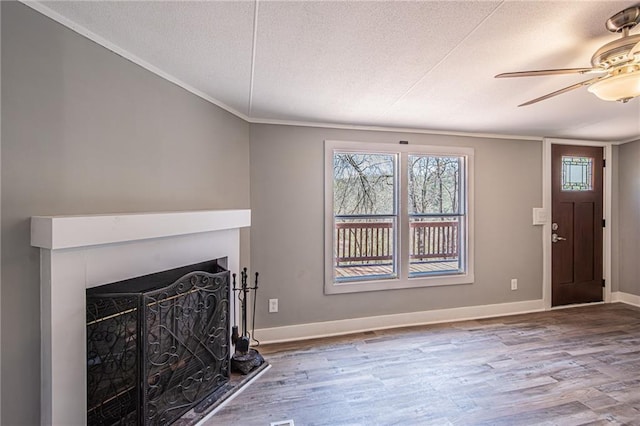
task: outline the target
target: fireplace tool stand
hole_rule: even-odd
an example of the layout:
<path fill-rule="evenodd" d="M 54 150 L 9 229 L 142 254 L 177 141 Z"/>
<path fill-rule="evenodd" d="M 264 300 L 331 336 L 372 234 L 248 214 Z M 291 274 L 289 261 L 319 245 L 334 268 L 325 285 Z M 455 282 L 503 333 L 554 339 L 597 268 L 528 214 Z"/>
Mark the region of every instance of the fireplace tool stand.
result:
<path fill-rule="evenodd" d="M 232 370 L 237 371 L 245 375 L 255 368 L 263 364 L 264 359 L 257 350 L 250 348 L 250 341 L 253 340 L 259 343 L 253 336 L 255 325 L 255 317 L 256 299 L 258 287 L 258 274 L 256 271 L 254 286 L 250 288 L 247 282 L 248 275 L 246 266 L 241 272 L 240 287 L 236 287 L 236 274 L 232 274 L 233 280 L 233 291 L 238 292 L 237 299 L 240 302 L 241 314 L 242 335 L 239 334 L 238 326 L 236 323 L 236 315 L 234 315 L 234 324 L 232 328 L 232 342 L 235 347 L 235 351 L 231 359 L 231 366 Z M 247 318 L 247 298 L 250 291 L 254 292 L 253 296 L 252 327 L 251 333 L 248 331 Z M 234 308 L 236 307 L 236 299 L 234 296 Z"/>

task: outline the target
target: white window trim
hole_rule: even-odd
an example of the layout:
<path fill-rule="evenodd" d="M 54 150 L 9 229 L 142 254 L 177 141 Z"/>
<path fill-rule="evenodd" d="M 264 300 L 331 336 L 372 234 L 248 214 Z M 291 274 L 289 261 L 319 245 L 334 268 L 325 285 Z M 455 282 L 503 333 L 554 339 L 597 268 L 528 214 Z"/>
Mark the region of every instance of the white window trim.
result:
<path fill-rule="evenodd" d="M 325 222 L 324 233 L 325 237 L 324 258 L 325 265 L 324 286 L 324 294 L 335 294 L 449 285 L 469 284 L 474 283 L 474 148 L 416 144 L 391 144 L 347 141 L 325 140 L 324 186 L 325 204 Z M 401 153 L 398 182 L 399 210 L 399 230 L 397 251 L 398 255 L 398 278 L 394 278 L 352 282 L 335 282 L 333 263 L 334 216 L 333 211 L 333 160 L 334 150 L 349 150 L 361 152 L 392 153 Z M 465 243 L 467 258 L 462 260 L 466 263 L 466 273 L 451 275 L 409 277 L 408 263 L 409 245 L 402 243 L 409 238 L 409 221 L 405 190 L 407 186 L 406 167 L 406 154 L 430 154 L 464 156 L 466 160 L 466 172 L 464 178 L 466 193 L 466 228 Z"/>

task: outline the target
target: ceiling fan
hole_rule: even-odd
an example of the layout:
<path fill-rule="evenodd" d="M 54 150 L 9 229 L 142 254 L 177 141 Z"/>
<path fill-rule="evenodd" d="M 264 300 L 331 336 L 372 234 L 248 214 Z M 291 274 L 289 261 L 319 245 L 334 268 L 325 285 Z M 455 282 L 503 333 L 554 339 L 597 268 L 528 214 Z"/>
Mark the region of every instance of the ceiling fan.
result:
<path fill-rule="evenodd" d="M 540 70 L 504 73 L 496 75 L 496 78 L 537 76 L 567 74 L 588 74 L 597 73 L 601 75 L 561 89 L 524 103 L 518 106 L 527 106 L 582 87 L 588 86 L 588 91 L 594 94 L 601 99 L 609 101 L 619 101 L 625 103 L 636 96 L 640 96 L 640 34 L 629 35 L 629 31 L 640 23 L 640 5 L 635 5 L 617 13 L 606 21 L 606 28 L 612 33 L 622 33 L 622 37 L 599 48 L 593 55 L 591 59 L 592 68 L 575 68 Z"/>

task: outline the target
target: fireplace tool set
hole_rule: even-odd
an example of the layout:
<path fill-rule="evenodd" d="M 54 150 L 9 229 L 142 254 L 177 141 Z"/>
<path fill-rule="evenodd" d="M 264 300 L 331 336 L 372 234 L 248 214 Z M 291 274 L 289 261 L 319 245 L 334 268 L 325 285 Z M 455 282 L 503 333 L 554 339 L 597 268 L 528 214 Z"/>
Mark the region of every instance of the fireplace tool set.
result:
<path fill-rule="evenodd" d="M 245 375 L 255 368 L 263 364 L 264 359 L 257 350 L 250 348 L 250 341 L 253 340 L 259 343 L 253 336 L 255 324 L 256 299 L 258 287 L 258 272 L 255 273 L 254 287 L 250 287 L 247 282 L 248 278 L 247 268 L 245 266 L 240 274 L 240 286 L 236 288 L 236 273 L 232 274 L 233 280 L 233 291 L 238 292 L 237 299 L 240 303 L 241 315 L 242 335 L 239 334 L 239 328 L 236 322 L 237 315 L 234 315 L 234 324 L 232 328 L 232 342 L 235 347 L 235 351 L 231 359 L 231 366 L 234 371 L 238 371 Z M 253 291 L 252 328 L 251 333 L 248 331 L 247 318 L 247 298 L 250 291 Z M 234 297 L 234 312 L 237 312 L 236 297 Z"/>

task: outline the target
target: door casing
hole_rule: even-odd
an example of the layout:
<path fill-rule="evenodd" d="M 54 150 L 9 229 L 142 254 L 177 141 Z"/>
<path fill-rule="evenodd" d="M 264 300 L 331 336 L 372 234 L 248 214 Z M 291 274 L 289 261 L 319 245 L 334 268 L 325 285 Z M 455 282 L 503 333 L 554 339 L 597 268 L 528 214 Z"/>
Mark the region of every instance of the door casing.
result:
<path fill-rule="evenodd" d="M 612 181 L 612 169 L 617 166 L 613 161 L 612 149 L 613 143 L 602 141 L 588 141 L 544 138 L 542 142 L 543 146 L 542 152 L 543 156 L 543 207 L 548 213 L 546 217 L 550 218 L 542 225 L 543 263 L 543 303 L 546 310 L 552 309 L 551 302 L 552 281 L 551 268 L 552 261 L 551 230 L 551 211 L 552 205 L 551 182 L 551 144 L 594 146 L 604 148 L 604 157 L 606 161 L 603 179 L 603 214 L 607 225 L 603 229 L 603 276 L 605 280 L 604 295 L 604 303 L 611 302 L 611 243 Z M 560 309 L 568 306 L 560 306 L 553 309 Z"/>

